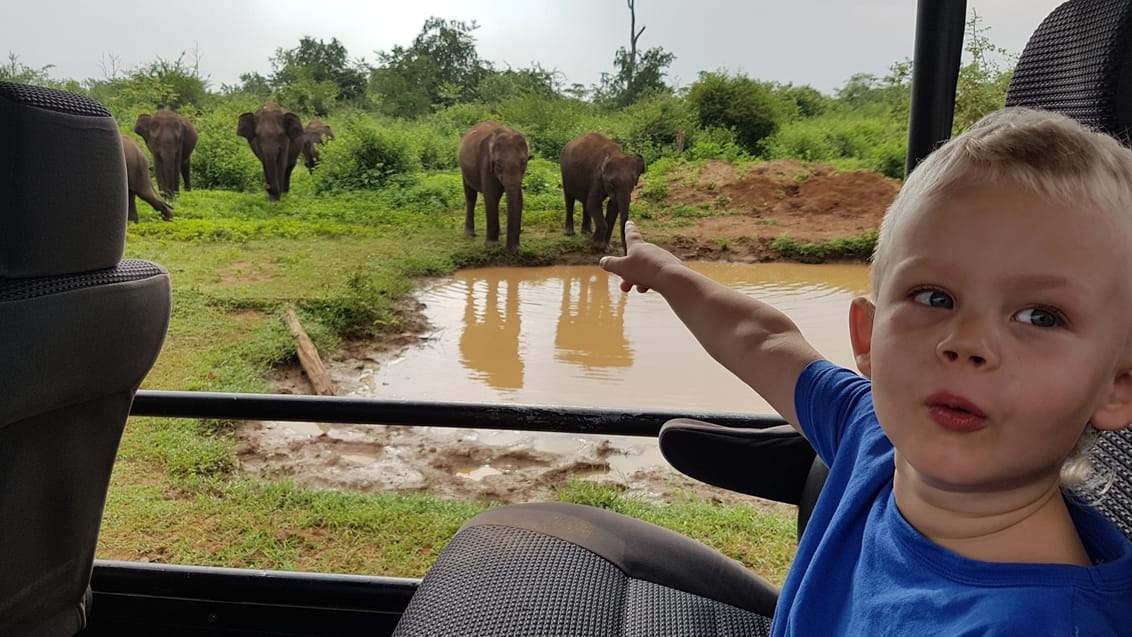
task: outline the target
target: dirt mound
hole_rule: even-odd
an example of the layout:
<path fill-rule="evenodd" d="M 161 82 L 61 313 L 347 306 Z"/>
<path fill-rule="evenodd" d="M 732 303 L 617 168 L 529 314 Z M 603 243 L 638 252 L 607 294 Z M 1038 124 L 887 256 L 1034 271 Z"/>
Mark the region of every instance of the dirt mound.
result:
<path fill-rule="evenodd" d="M 769 247 L 773 240 L 785 235 L 801 243 L 828 241 L 876 231 L 885 212 L 900 189 L 901 182 L 871 171 L 839 171 L 827 165 L 788 160 L 751 164 L 745 171 L 733 164 L 716 161 L 678 175 L 669 184 L 661 207 L 677 212 L 689 208 L 705 212 L 693 224 L 679 229 L 666 246 L 683 258 L 722 259 L 741 261 L 764 261 L 778 258 Z"/>

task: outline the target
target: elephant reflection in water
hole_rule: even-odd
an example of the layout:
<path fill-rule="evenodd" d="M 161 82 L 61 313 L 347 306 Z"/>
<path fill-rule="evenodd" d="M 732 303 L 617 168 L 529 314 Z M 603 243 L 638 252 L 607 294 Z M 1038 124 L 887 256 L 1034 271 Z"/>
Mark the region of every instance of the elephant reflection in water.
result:
<path fill-rule="evenodd" d="M 468 369 L 478 373 L 475 377 L 484 380 L 495 389 L 520 390 L 524 383 L 524 364 L 519 352 L 519 338 L 521 326 L 519 288 L 522 276 L 516 273 L 504 278 L 470 279 L 466 281 L 467 288 L 464 321 L 465 325 L 460 340 L 461 363 Z M 481 312 L 477 305 L 476 286 L 485 285 L 484 305 Z M 499 298 L 504 287 L 502 304 Z"/>
<path fill-rule="evenodd" d="M 608 367 L 631 367 L 633 360 L 633 354 L 624 331 L 624 312 L 629 295 L 616 293 L 616 306 L 611 301 L 611 292 L 609 288 L 609 276 L 603 272 L 569 277 L 563 281 L 562 303 L 555 337 L 556 359 L 580 365 L 585 368 Z"/>

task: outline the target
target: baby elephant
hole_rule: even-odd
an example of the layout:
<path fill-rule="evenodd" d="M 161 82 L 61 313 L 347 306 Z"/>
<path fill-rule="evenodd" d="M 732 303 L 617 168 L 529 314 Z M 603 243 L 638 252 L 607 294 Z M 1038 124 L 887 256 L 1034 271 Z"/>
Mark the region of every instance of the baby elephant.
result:
<path fill-rule="evenodd" d="M 149 164 L 145 154 L 137 142 L 125 135 L 121 135 L 121 140 L 126 166 L 128 190 L 128 219 L 135 223 L 139 221 L 135 197 L 139 197 L 148 203 L 161 214 L 164 220 L 168 221 L 172 219 L 173 214 L 171 206 L 155 194 L 150 179 Z"/>
<path fill-rule="evenodd" d="M 498 246 L 500 235 L 499 205 L 503 195 L 507 196 L 506 252 L 514 253 L 519 249 L 523 203 L 522 185 L 529 159 L 529 149 L 526 139 L 521 133 L 492 121 L 485 121 L 470 128 L 461 139 L 458 149 L 458 162 L 461 172 L 466 204 L 465 237 L 475 237 L 474 224 L 475 203 L 479 193 L 483 194 L 486 213 L 486 247 Z"/>
<path fill-rule="evenodd" d="M 580 136 L 567 144 L 561 152 L 560 162 L 566 207 L 565 232 L 566 236 L 574 236 L 574 200 L 581 199 L 583 206 L 582 233 L 588 233 L 593 223 L 593 245 L 600 250 L 609 250 L 613 225 L 620 216 L 620 232 L 623 254 L 625 250 L 625 223 L 628 219 L 630 196 L 646 166 L 641 155 L 628 155 L 622 152 L 620 146 L 597 132 Z M 609 198 L 606 216 L 602 216 L 602 202 Z"/>
<path fill-rule="evenodd" d="M 313 174 L 313 170 L 319 161 L 319 146 L 335 139 L 335 135 L 329 126 L 319 120 L 313 119 L 306 125 L 302 138 L 302 153 L 304 157 L 304 164 L 307 168 L 309 173 Z"/>

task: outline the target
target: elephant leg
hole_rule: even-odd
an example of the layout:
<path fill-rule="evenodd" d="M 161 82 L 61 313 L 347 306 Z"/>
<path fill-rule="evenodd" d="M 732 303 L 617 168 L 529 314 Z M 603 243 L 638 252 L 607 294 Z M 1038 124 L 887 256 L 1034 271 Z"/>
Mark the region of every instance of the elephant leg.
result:
<path fill-rule="evenodd" d="M 475 223 L 475 206 L 478 192 L 465 182 L 464 185 L 464 191 L 466 206 L 465 228 L 464 233 L 466 237 L 474 237 L 475 233 L 474 229 Z"/>
<path fill-rule="evenodd" d="M 617 223 L 619 215 L 619 207 L 615 197 L 610 197 L 607 206 L 607 210 L 605 219 L 606 225 L 606 232 L 604 237 L 605 241 L 605 248 L 607 249 L 611 246 L 612 238 L 612 233 Z M 622 223 L 622 241 L 624 238 L 623 221 Z"/>
<path fill-rule="evenodd" d="M 188 158 L 184 158 L 181 163 L 181 173 L 184 184 L 184 191 L 191 191 L 190 166 L 190 162 Z"/>
<path fill-rule="evenodd" d="M 499 208 L 503 193 L 499 192 L 484 192 L 484 200 L 486 212 L 486 235 L 485 246 L 490 247 L 494 247 L 499 245 L 500 226 L 499 217 Z"/>
<path fill-rule="evenodd" d="M 151 188 L 148 193 L 143 191 L 136 193 L 138 197 L 144 200 L 152 207 L 161 214 L 163 219 L 167 221 L 172 220 L 173 214 L 171 206 L 156 195 Z M 131 211 L 134 215 L 133 220 L 137 220 L 137 214 L 135 204 L 131 195 Z"/>
<path fill-rule="evenodd" d="M 136 205 L 136 199 L 135 194 L 131 191 L 128 195 L 128 221 L 135 223 L 139 223 L 139 218 Z"/>
<path fill-rule="evenodd" d="M 582 230 L 582 234 L 591 234 L 593 230 L 593 224 L 591 216 L 593 213 L 593 200 L 588 197 L 583 207 Z M 598 210 L 600 210 L 600 199 L 598 202 Z"/>
<path fill-rule="evenodd" d="M 288 163 L 284 170 L 283 177 L 282 192 L 286 193 L 289 192 L 290 183 L 292 174 L 297 162 L 295 159 L 289 159 Z"/>
<path fill-rule="evenodd" d="M 566 209 L 565 222 L 565 236 L 575 236 L 574 219 L 575 197 L 568 193 L 564 193 Z"/>
<path fill-rule="evenodd" d="M 604 250 L 608 234 L 606 221 L 602 214 L 602 204 L 605 197 L 601 194 L 591 195 L 588 200 L 586 220 L 593 222 L 593 228 L 592 241 L 594 246 Z M 587 232 L 586 224 L 583 224 L 583 233 Z"/>

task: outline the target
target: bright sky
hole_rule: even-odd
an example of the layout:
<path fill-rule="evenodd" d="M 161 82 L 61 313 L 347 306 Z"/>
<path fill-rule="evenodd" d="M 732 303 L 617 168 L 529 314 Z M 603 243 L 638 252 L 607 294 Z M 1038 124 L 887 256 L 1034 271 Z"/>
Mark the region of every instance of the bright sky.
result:
<path fill-rule="evenodd" d="M 201 73 L 215 90 L 222 84 L 237 84 L 241 72 L 271 73 L 270 58 L 277 48 L 294 48 L 304 35 L 327 41 L 336 36 L 352 57 L 376 63 L 375 52 L 410 45 L 428 17 L 478 22 L 477 49 L 481 57 L 501 68 L 524 68 L 536 63 L 565 75 L 565 83 L 596 84 L 602 72 L 611 72 L 615 49 L 628 46 L 630 14 L 625 0 L 527 0 L 519 3 L 496 0 L 324 0 L 317 2 L 290 0 L 198 0 L 166 3 L 153 0 L 113 0 L 103 3 L 74 0 L 18 0 L 5 7 L 0 27 L 0 55 L 13 52 L 23 64 L 37 69 L 50 64 L 52 78 L 104 79 L 108 61 L 115 60 L 121 72 L 161 59 L 172 61 L 185 52 L 190 63 L 196 50 Z M 855 73 L 885 74 L 893 62 L 912 57 L 916 0 L 636 0 L 637 27 L 647 27 L 637 45 L 641 50 L 659 46 L 677 56 L 666 79 L 674 85 L 690 85 L 701 71 L 724 70 L 762 80 L 809 85 L 830 94 Z M 968 0 L 967 7 L 981 15 L 992 43 L 1019 54 L 1032 31 L 1061 0 Z"/>

